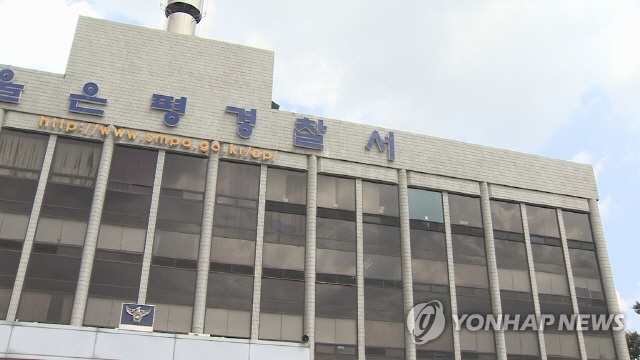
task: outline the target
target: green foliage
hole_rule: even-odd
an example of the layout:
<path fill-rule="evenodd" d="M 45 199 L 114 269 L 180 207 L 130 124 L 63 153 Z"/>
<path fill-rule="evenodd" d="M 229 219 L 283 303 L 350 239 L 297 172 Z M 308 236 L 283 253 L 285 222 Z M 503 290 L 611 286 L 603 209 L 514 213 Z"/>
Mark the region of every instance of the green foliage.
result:
<path fill-rule="evenodd" d="M 630 356 L 632 360 L 640 360 L 640 335 L 639 333 L 635 331 L 631 332 L 632 331 L 627 331 L 626 336 L 626 338 L 629 350 Z"/>
<path fill-rule="evenodd" d="M 640 334 L 636 331 L 626 331 L 626 338 L 629 350 L 630 356 L 632 360 L 640 360 Z M 640 314 L 640 302 L 636 302 L 632 307 L 637 314 Z"/>

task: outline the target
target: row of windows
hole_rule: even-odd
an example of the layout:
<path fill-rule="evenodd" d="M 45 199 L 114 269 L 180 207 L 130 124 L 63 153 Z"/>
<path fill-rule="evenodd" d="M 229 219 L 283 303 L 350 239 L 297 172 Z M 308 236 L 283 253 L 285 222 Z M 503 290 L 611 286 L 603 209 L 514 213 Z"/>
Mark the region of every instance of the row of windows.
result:
<path fill-rule="evenodd" d="M 59 323 L 69 323 L 101 149 L 98 144 L 60 138 L 56 145 L 31 258 L 29 266 L 17 317 L 22 320 Z M 120 302 L 137 302 L 158 152 L 117 146 L 113 154 L 84 324 L 98 326 L 117 326 Z M 207 170 L 207 159 L 166 153 L 161 185 L 146 302 L 157 305 L 156 329 L 161 331 L 190 332 Z M 260 167 L 220 161 L 218 170 L 205 325 L 205 333 L 248 338 L 253 297 L 253 281 Z M 298 341 L 302 332 L 304 302 L 306 173 L 269 168 L 266 196 L 260 338 Z M 320 212 L 317 221 L 317 315 L 318 343 L 356 345 L 355 238 L 355 184 L 354 180 L 318 175 L 318 207 L 337 212 Z M 398 186 L 363 182 L 365 306 L 367 345 L 373 353 L 382 349 L 384 354 L 404 348 L 404 333 L 398 200 Z M 46 147 L 46 137 L 3 130 L 0 139 L 0 181 L 19 191 L 0 190 L 0 236 L 3 240 L 0 303 L 0 315 L 6 312 L 21 248 Z M 459 312 L 491 312 L 483 233 L 480 206 L 478 198 L 449 194 L 454 256 Z M 409 189 L 414 286 L 449 305 L 442 194 L 430 191 Z M 492 200 L 491 205 L 495 231 L 507 233 L 507 240 L 495 240 L 504 308 L 521 313 L 532 313 L 524 243 L 511 234 L 522 234 L 519 205 Z M 585 310 L 602 305 L 603 299 L 594 251 L 570 249 L 577 291 Z M 532 244 L 540 292 L 558 295 L 568 295 L 562 254 L 546 245 Z M 553 209 L 526 206 L 531 233 L 550 238 L 559 238 L 557 218 Z M 592 241 L 587 214 L 563 212 L 568 235 L 573 240 Z M 452 350 L 447 339 L 438 351 Z"/>

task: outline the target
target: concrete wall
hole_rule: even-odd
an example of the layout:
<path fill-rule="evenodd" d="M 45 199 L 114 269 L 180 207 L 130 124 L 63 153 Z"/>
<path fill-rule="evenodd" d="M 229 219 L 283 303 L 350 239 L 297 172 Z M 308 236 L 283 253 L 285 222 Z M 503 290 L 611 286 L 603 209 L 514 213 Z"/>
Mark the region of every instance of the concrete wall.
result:
<path fill-rule="evenodd" d="M 321 160 L 320 171 L 325 167 L 351 174 L 352 165 L 340 169 L 341 164 L 355 163 L 385 168 L 404 169 L 413 172 L 474 181 L 589 199 L 598 197 L 595 180 L 591 166 L 399 131 L 395 131 L 396 161 L 388 161 L 388 153 L 364 149 L 372 132 L 378 129 L 383 137 L 389 130 L 325 118 L 324 151 L 310 150 L 293 146 L 295 119 L 304 115 L 270 109 L 274 56 L 270 51 L 88 18 L 80 18 L 65 75 L 49 74 L 31 70 L 14 68 L 17 83 L 24 84 L 25 88 L 20 105 L 0 103 L 7 113 L 4 125 L 43 131 L 36 123 L 40 115 L 120 126 L 146 131 L 233 143 L 248 147 L 278 150 L 280 161 L 284 161 L 290 153 L 317 155 Z M 83 85 L 88 81 L 96 82 L 100 89 L 98 96 L 108 99 L 104 118 L 68 112 L 69 93 L 81 93 Z M 186 113 L 176 127 L 165 126 L 163 120 L 164 112 L 150 108 L 152 93 L 188 98 Z M 226 105 L 258 109 L 257 124 L 250 139 L 242 139 L 236 133 L 236 115 L 224 112 Z M 73 134 L 99 139 L 100 135 Z M 48 130 L 57 134 L 62 130 Z M 293 159 L 294 163 L 306 163 Z M 316 120 L 321 118 L 306 115 Z"/>
<path fill-rule="evenodd" d="M 305 344 L 299 344 L 233 339 L 191 335 L 179 335 L 120 330 L 65 326 L 45 324 L 0 321 L 0 357 L 34 359 L 104 359 L 169 360 L 218 359 L 223 358 L 227 360 L 292 360 L 309 359 L 309 347 Z"/>

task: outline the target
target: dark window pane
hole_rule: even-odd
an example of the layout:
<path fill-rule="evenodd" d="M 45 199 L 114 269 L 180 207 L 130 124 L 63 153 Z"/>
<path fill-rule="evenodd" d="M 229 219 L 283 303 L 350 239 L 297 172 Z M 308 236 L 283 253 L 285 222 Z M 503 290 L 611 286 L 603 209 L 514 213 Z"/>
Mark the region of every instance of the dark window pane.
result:
<path fill-rule="evenodd" d="M 114 298 L 137 299 L 141 273 L 141 263 L 130 263 L 100 260 L 96 259 L 93 267 L 89 292 L 90 295 L 99 297 Z"/>
<path fill-rule="evenodd" d="M 207 294 L 207 308 L 218 308 L 252 311 L 253 287 L 253 277 L 244 275 L 228 274 L 211 272 L 209 275 Z"/>
<path fill-rule="evenodd" d="M 356 233 L 356 229 L 355 222 L 335 219 L 317 218 L 316 225 L 317 247 L 319 248 L 340 250 L 347 251 L 355 251 Z"/>
<path fill-rule="evenodd" d="M 560 238 L 558 223 L 557 214 L 555 209 L 539 207 L 527 205 L 527 213 L 529 229 L 530 234 L 536 235 L 547 236 L 556 238 Z"/>
<path fill-rule="evenodd" d="M 128 189 L 118 188 L 118 190 L 124 190 L 135 191 L 137 186 L 150 188 L 153 186 L 158 152 L 156 151 L 134 148 L 120 146 L 116 146 L 114 150 L 109 176 L 109 180 L 115 182 L 114 187 L 120 185 L 120 183 L 128 185 Z"/>
<path fill-rule="evenodd" d="M 485 242 L 483 238 L 464 235 L 456 234 L 452 234 L 454 262 L 459 263 L 482 265 L 486 265 L 486 253 Z"/>
<path fill-rule="evenodd" d="M 369 286 L 365 286 L 365 318 L 368 320 L 375 320 L 397 322 L 404 322 L 404 317 L 403 302 L 402 289 L 385 288 L 381 288 Z"/>
<path fill-rule="evenodd" d="M 355 180 L 351 179 L 342 178 L 323 175 L 318 175 L 318 188 L 317 205 L 318 207 L 339 209 L 353 211 L 355 210 Z"/>
<path fill-rule="evenodd" d="M 316 286 L 316 317 L 323 317 L 350 318 L 355 319 L 357 314 L 357 288 L 353 286 L 334 285 L 317 283 Z"/>
<path fill-rule="evenodd" d="M 275 168 L 268 168 L 266 200 L 296 204 L 306 204 L 306 189 L 307 175 L 306 173 Z"/>
<path fill-rule="evenodd" d="M 19 250 L 20 247 L 14 250 L 4 249 L 0 249 L 0 320 L 6 319 L 7 312 L 16 275 L 21 254 Z"/>
<path fill-rule="evenodd" d="M 262 278 L 261 303 L 261 312 L 292 314 L 302 315 L 304 311 L 304 282 L 298 281 L 280 279 Z"/>
<path fill-rule="evenodd" d="M 497 266 L 500 268 L 517 269 L 523 269 L 527 271 L 528 267 L 525 244 L 520 242 L 496 239 L 494 240 L 496 251 Z"/>
<path fill-rule="evenodd" d="M 195 288 L 196 272 L 192 270 L 169 268 L 158 266 L 151 266 L 150 271 L 148 289 L 147 301 L 151 303 L 177 304 L 184 305 L 193 305 L 195 293 Z"/>
<path fill-rule="evenodd" d="M 400 239 L 400 231 L 398 227 L 370 224 L 364 223 L 364 232 L 365 277 L 377 279 L 400 280 L 401 276 Z"/>
<path fill-rule="evenodd" d="M 80 258 L 76 257 L 52 254 L 32 253 L 26 277 L 18 311 L 18 319 L 25 321 L 32 321 L 54 323 L 69 324 L 71 316 L 70 312 L 76 288 L 80 267 Z"/>
<path fill-rule="evenodd" d="M 204 192 L 205 186 L 207 167 L 207 159 L 191 156 L 182 155 L 171 153 L 167 153 L 166 155 L 163 173 L 162 188 L 178 189 L 196 192 Z"/>
<path fill-rule="evenodd" d="M 410 219 L 414 219 L 424 221 L 443 223 L 443 215 L 442 194 L 438 192 L 416 189 L 408 188 L 409 210 Z"/>
<path fill-rule="evenodd" d="M 305 221 L 306 217 L 303 215 L 299 215 L 282 213 L 267 211 L 265 214 L 265 242 L 279 243 L 304 246 L 305 242 L 306 225 Z"/>
<path fill-rule="evenodd" d="M 562 211 L 563 217 L 563 221 L 567 238 L 567 239 L 593 242 L 593 238 L 589 219 L 589 215 L 584 213 L 578 213 L 566 211 Z"/>
<path fill-rule="evenodd" d="M 415 229 L 411 229 L 410 232 L 412 258 L 432 260 L 438 260 L 442 261 L 446 259 L 446 254 L 445 233 Z"/>
<path fill-rule="evenodd" d="M 397 217 L 399 216 L 398 199 L 398 190 L 397 185 L 391 185 L 367 182 L 363 180 L 363 211 L 364 213 L 390 216 Z"/>
<path fill-rule="evenodd" d="M 600 276 L 596 254 L 594 251 L 574 249 L 569 249 L 570 260 L 574 276 L 581 276 L 599 278 Z"/>
<path fill-rule="evenodd" d="M 564 274 L 566 271 L 562 248 L 554 246 L 538 244 L 532 244 L 532 250 L 534 263 L 535 265 L 536 271 L 541 271 Z"/>
<path fill-rule="evenodd" d="M 93 187 L 100 159 L 102 144 L 64 138 L 58 138 L 52 162 L 50 173 L 50 182 Z"/>
<path fill-rule="evenodd" d="M 214 224 L 214 235 L 218 236 L 250 240 L 255 240 L 257 221 L 257 208 L 245 208 L 218 204 L 215 208 L 213 224 Z"/>
<path fill-rule="evenodd" d="M 226 197 L 257 200 L 259 192 L 260 172 L 260 166 L 220 161 L 218 171 L 217 186 L 216 191 L 217 195 Z"/>
<path fill-rule="evenodd" d="M 4 128 L 0 134 L 0 175 L 3 176 L 32 179 L 37 180 L 41 169 L 46 151 L 48 136 L 44 135 L 20 132 Z"/>
<path fill-rule="evenodd" d="M 494 230 L 498 230 L 512 232 L 523 233 L 521 213 L 519 204 L 505 202 L 493 200 L 491 200 L 491 209 L 492 221 Z"/>
<path fill-rule="evenodd" d="M 452 194 L 448 195 L 451 220 L 451 225 L 460 225 L 481 228 L 483 227 L 481 210 L 480 205 L 480 199 L 478 198 Z"/>

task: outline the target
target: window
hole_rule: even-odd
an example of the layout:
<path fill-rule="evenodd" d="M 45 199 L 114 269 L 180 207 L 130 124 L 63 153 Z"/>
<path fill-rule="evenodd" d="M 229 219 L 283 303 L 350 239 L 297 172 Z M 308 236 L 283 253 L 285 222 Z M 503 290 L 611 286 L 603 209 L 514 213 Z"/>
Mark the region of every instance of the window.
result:
<path fill-rule="evenodd" d="M 335 219 L 330 219 L 318 217 L 316 224 L 316 240 L 317 246 L 316 261 L 316 271 L 321 274 L 329 274 L 344 275 L 352 277 L 355 282 L 356 270 L 356 227 L 354 222 L 350 221 Z"/>
<path fill-rule="evenodd" d="M 456 234 L 452 234 L 454 263 L 454 272 L 456 283 L 456 291 L 459 314 L 470 314 L 474 313 L 483 314 L 490 314 L 492 311 L 486 262 L 486 252 L 484 238 Z"/>
<path fill-rule="evenodd" d="M 465 196 L 454 194 L 448 194 L 449 202 L 449 207 L 451 218 L 451 225 L 459 225 L 479 228 L 483 228 L 482 216 L 479 198 Z"/>
<path fill-rule="evenodd" d="M 316 283 L 316 343 L 342 345 L 357 345 L 357 287 L 351 286 Z"/>
<path fill-rule="evenodd" d="M 404 334 L 405 330 L 402 288 L 372 286 L 365 284 L 365 339 L 367 347 L 383 348 L 404 348 Z"/>
<path fill-rule="evenodd" d="M 223 273 L 211 272 L 208 279 L 207 306 L 205 322 L 205 332 L 212 335 L 247 338 L 250 338 L 250 327 L 253 293 L 253 276 Z"/>
<path fill-rule="evenodd" d="M 17 318 L 26 321 L 69 324 L 71 316 L 71 309 L 78 279 L 83 245 L 93 197 L 94 187 L 101 151 L 101 144 L 71 139 L 58 138 L 54 152 L 50 174 L 45 191 L 41 213 L 36 231 L 34 244 L 19 305 Z"/>
<path fill-rule="evenodd" d="M 574 284 L 580 312 L 582 314 L 607 314 L 606 303 L 602 289 L 600 273 L 595 251 L 587 250 L 583 250 L 570 248 L 569 252 L 574 279 Z"/>
<path fill-rule="evenodd" d="M 400 229 L 397 227 L 372 224 L 365 223 L 363 227 L 364 233 L 364 272 L 365 278 L 369 278 L 401 281 L 402 276 L 401 272 Z"/>
<path fill-rule="evenodd" d="M 609 332 L 596 332 L 592 333 L 588 333 L 584 334 L 584 340 L 587 352 L 588 359 L 612 360 L 616 359 L 615 349 L 613 343 L 612 334 Z"/>
<path fill-rule="evenodd" d="M 266 200 L 280 202 L 284 203 L 299 204 L 303 205 L 306 204 L 306 192 L 307 184 L 306 173 L 288 170 L 273 168 L 268 168 Z"/>
<path fill-rule="evenodd" d="M 534 356 L 539 358 L 539 342 L 537 333 L 533 331 L 504 331 L 507 350 L 507 356 L 517 355 Z"/>
<path fill-rule="evenodd" d="M 575 359 L 579 359 L 580 357 L 578 343 L 576 334 L 572 332 L 565 332 L 557 333 L 544 331 L 544 334 L 546 349 L 548 357 L 554 356 Z"/>
<path fill-rule="evenodd" d="M 460 328 L 460 344 L 462 355 L 462 359 L 494 360 L 496 359 L 495 352 L 494 332 L 490 330 L 485 330 L 471 331 L 465 328 Z"/>
<path fill-rule="evenodd" d="M 205 323 L 205 332 L 213 335 L 246 338 L 250 336 L 250 325 L 252 307 L 255 253 L 255 245 L 257 225 L 257 210 L 260 182 L 260 166 L 220 161 L 218 169 L 216 200 L 213 223 L 213 234 L 210 261 L 210 269 L 207 292 L 207 303 Z"/>
<path fill-rule="evenodd" d="M 8 308 L 21 254 L 22 244 L 25 238 L 37 186 L 47 146 L 47 136 L 18 132 L 3 128 L 0 137 L 0 319 L 6 318 Z"/>
<path fill-rule="evenodd" d="M 557 214 L 555 209 L 546 208 L 528 205 L 526 207 L 530 235 L 536 235 L 545 237 L 560 238 Z"/>
<path fill-rule="evenodd" d="M 281 279 L 267 278 L 263 278 L 262 283 L 260 325 L 259 338 L 267 340 L 300 341 L 303 334 L 304 290 L 304 282 L 300 281 Z"/>
<path fill-rule="evenodd" d="M 142 264 L 142 256 L 145 241 L 157 160 L 157 151 L 138 149 L 116 146 L 113 154 L 98 241 L 96 256 L 93 267 L 88 300 L 84 320 L 84 325 L 116 328 L 119 324 L 121 303 L 137 302 Z"/>
<path fill-rule="evenodd" d="M 265 217 L 263 265 L 263 275 L 261 287 L 261 306 L 259 338 L 270 340 L 299 341 L 303 333 L 305 257 L 306 235 L 306 173 L 273 168 L 269 168 L 267 175 L 267 207 Z"/>
<path fill-rule="evenodd" d="M 191 332 L 191 323 L 195 290 L 196 269 L 199 247 L 207 165 L 207 159 L 179 154 L 167 153 L 165 159 L 155 234 L 152 263 L 149 278 L 147 301 L 156 305 L 156 322 L 153 327 L 159 331 L 186 333 Z"/>
<path fill-rule="evenodd" d="M 421 345 L 416 345 L 418 352 L 424 354 L 420 358 L 440 358 L 453 359 L 453 328 L 451 322 L 447 320 L 445 326 L 443 333 L 435 339 Z M 445 319 L 451 319 L 451 312 L 449 288 L 447 285 L 431 285 L 414 283 L 413 287 L 414 291 L 414 305 L 425 303 L 435 300 L 440 301 L 443 305 L 443 311 L 445 315 Z M 438 353 L 438 357 L 435 357 L 434 351 Z"/>
<path fill-rule="evenodd" d="M 444 223 L 443 215 L 442 194 L 438 192 L 408 188 L 409 210 L 410 219 L 440 223 Z"/>
<path fill-rule="evenodd" d="M 318 175 L 318 187 L 317 206 L 323 208 L 338 209 L 350 211 L 355 211 L 355 180 L 351 179 L 342 178 L 323 175 Z"/>
<path fill-rule="evenodd" d="M 556 315 L 573 313 L 572 309 L 564 259 L 562 252 L 562 248 L 555 246 L 539 244 L 532 244 L 532 250 L 538 288 L 541 310 L 541 312 Z"/>
<path fill-rule="evenodd" d="M 506 239 L 510 239 L 510 236 L 515 236 L 512 234 L 523 234 L 523 229 L 520 206 L 519 204 L 499 201 L 495 200 L 490 201 L 492 221 L 494 232 L 494 236 L 497 238 Z M 513 240 L 518 239 L 523 241 L 524 237 L 514 237 Z"/>
<path fill-rule="evenodd" d="M 397 185 L 391 185 L 367 182 L 363 180 L 363 213 L 381 215 L 395 217 L 399 217 L 398 196 L 398 190 Z"/>
<path fill-rule="evenodd" d="M 511 319 L 516 315 L 520 315 L 521 323 L 527 315 L 534 314 L 534 306 L 531 292 L 530 281 L 525 245 L 523 242 L 496 239 L 495 243 L 501 299 L 503 313 L 511 315 Z"/>
<path fill-rule="evenodd" d="M 584 213 L 578 213 L 567 211 L 562 211 L 563 217 L 563 221 L 567 238 L 567 239 L 572 240 L 585 241 L 589 242 L 593 242 L 593 238 L 589 219 L 589 215 Z"/>
<path fill-rule="evenodd" d="M 264 267 L 271 268 L 297 270 L 303 272 L 305 261 L 305 247 L 306 239 L 305 235 L 306 217 L 303 215 L 299 215 L 267 211 L 265 214 L 265 226 L 263 263 Z"/>

